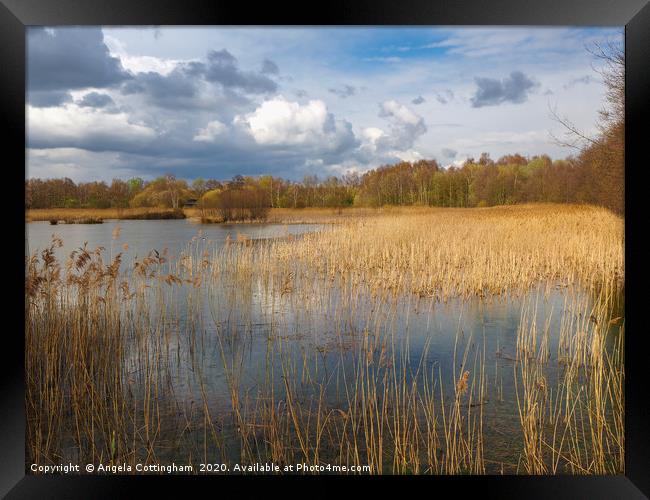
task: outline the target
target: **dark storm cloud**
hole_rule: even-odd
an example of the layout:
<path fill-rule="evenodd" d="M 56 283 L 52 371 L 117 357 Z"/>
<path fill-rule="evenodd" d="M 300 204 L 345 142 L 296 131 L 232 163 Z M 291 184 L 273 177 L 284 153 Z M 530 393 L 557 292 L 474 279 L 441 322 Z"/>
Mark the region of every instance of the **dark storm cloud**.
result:
<path fill-rule="evenodd" d="M 84 107 L 103 108 L 114 104 L 113 99 L 108 95 L 95 92 L 90 93 L 85 95 L 78 103 L 79 106 Z"/>
<path fill-rule="evenodd" d="M 29 90 L 66 90 L 93 87 L 100 88 L 116 85 L 130 78 L 130 74 L 125 71 L 119 59 L 110 55 L 109 51 L 103 40 L 101 28 L 85 28 L 48 29 L 37 27 L 29 27 L 27 31 L 27 86 Z"/>
<path fill-rule="evenodd" d="M 57 135 L 31 132 L 27 137 L 27 147 L 31 149 L 75 148 L 93 152 L 103 152 L 110 151 L 120 153 L 138 153 L 158 151 L 164 151 L 159 147 L 163 142 L 156 143 L 153 139 L 125 134 L 118 134 L 113 130 L 104 130 L 94 129 L 75 136 L 69 135 L 61 137 Z M 168 147 L 164 152 L 170 152 Z"/>
<path fill-rule="evenodd" d="M 27 100 L 30 105 L 36 107 L 55 107 L 65 103 L 72 101 L 72 96 L 67 91 L 32 91 L 28 91 Z"/>
<path fill-rule="evenodd" d="M 194 62 L 186 65 L 186 73 L 193 76 L 200 76 L 210 82 L 221 84 L 224 88 L 237 89 L 248 93 L 257 94 L 273 92 L 277 89 L 277 84 L 272 80 L 263 74 L 247 71 L 243 71 L 239 69 L 237 59 L 227 50 L 224 49 L 219 51 L 210 51 L 207 56 L 207 63 Z"/>
<path fill-rule="evenodd" d="M 221 86 L 220 92 L 210 92 L 215 97 L 226 98 L 236 105 L 246 104 L 250 101 L 245 97 L 245 93 L 256 94 L 272 92 L 277 89 L 276 83 L 264 75 L 252 72 L 240 71 L 236 58 L 226 50 L 208 52 L 207 63 L 194 61 L 179 64 L 169 73 L 165 75 L 153 71 L 137 73 L 132 80 L 124 83 L 121 88 L 122 95 L 143 94 L 149 102 L 161 107 L 170 109 L 191 108 L 202 107 L 197 100 L 201 83 Z"/>
<path fill-rule="evenodd" d="M 348 85 L 347 84 L 338 89 L 336 88 L 329 88 L 328 91 L 336 95 L 341 98 L 346 98 L 356 94 L 357 90 L 354 86 Z"/>
<path fill-rule="evenodd" d="M 265 74 L 279 74 L 279 69 L 276 63 L 268 59 L 265 59 L 262 64 L 262 68 L 261 72 Z"/>
<path fill-rule="evenodd" d="M 143 84 L 137 81 L 133 80 L 127 82 L 122 85 L 120 90 L 123 95 L 130 95 L 144 92 L 146 88 Z"/>
<path fill-rule="evenodd" d="M 181 70 L 176 69 L 167 75 L 162 75 L 156 72 L 139 73 L 136 81 L 144 87 L 144 92 L 156 100 L 163 101 L 178 98 L 190 98 L 195 96 L 197 91 L 194 81 L 186 76 Z"/>
<path fill-rule="evenodd" d="M 522 103 L 527 100 L 529 91 L 539 85 L 521 71 L 513 71 L 510 76 L 500 80 L 496 79 L 476 77 L 475 80 L 477 87 L 475 95 L 471 98 L 472 106 L 476 108 L 486 106 L 498 105 L 505 103 Z"/>
<path fill-rule="evenodd" d="M 190 109 L 200 107 L 200 103 L 197 102 L 198 88 L 198 79 L 191 74 L 191 69 L 184 65 L 179 65 L 167 75 L 161 74 L 153 71 L 137 73 L 132 81 L 127 82 L 121 86 L 121 93 L 126 96 L 137 94 L 141 94 L 147 102 L 161 108 L 170 109 Z"/>
<path fill-rule="evenodd" d="M 424 103 L 427 100 L 422 96 L 421 95 L 411 100 L 412 104 L 417 105 Z"/>
<path fill-rule="evenodd" d="M 245 175 L 260 175 L 260 165 L 264 165 L 264 170 L 275 175 L 291 178 L 301 178 L 306 159 L 316 155 L 325 165 L 338 163 L 347 158 L 350 151 L 358 145 L 349 124 L 345 123 L 337 144 L 329 145 L 322 150 L 312 149 L 308 146 L 276 146 L 264 147 L 258 146 L 250 136 L 235 136 L 232 131 L 226 132 L 227 136 L 224 141 L 215 143 L 205 142 L 195 142 L 180 137 L 176 134 L 159 138 L 150 145 L 137 147 L 130 147 L 120 150 L 120 167 L 129 170 L 137 170 L 141 175 L 153 177 L 173 171 L 180 177 L 194 177 L 201 176 L 207 178 L 228 179 L 238 174 Z M 323 127 L 330 128 L 334 124 L 326 123 Z"/>

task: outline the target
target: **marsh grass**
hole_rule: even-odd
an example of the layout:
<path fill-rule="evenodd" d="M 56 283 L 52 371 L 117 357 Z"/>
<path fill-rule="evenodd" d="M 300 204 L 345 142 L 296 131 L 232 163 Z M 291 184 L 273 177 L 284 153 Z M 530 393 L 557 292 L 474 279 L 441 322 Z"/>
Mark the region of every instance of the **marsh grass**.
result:
<path fill-rule="evenodd" d="M 546 327 L 539 342 L 535 319 L 528 318 L 529 305 L 523 310 L 518 339 L 518 360 L 514 367 L 518 406 L 524 441 L 524 449 L 521 455 L 521 463 L 527 474 L 559 473 L 586 474 L 614 474 L 624 472 L 624 410 L 623 325 L 617 325 L 619 318 L 612 318 L 611 295 L 600 295 L 596 303 L 570 295 L 565 299 L 572 302 L 562 317 L 558 347 L 557 362 L 563 367 L 557 383 L 552 386 L 546 378 L 544 367 L 549 363 L 550 355 L 545 339 Z"/>
<path fill-rule="evenodd" d="M 79 223 L 90 223 L 81 221 L 100 221 L 108 219 L 138 220 L 151 220 L 182 219 L 186 218 L 185 212 L 181 209 L 134 208 L 113 208 L 103 209 L 81 208 L 52 208 L 50 209 L 32 209 L 26 210 L 25 216 L 26 222 L 39 221 L 63 221 L 68 224 Z"/>
<path fill-rule="evenodd" d="M 617 305 L 623 285 L 623 221 L 606 211 L 591 207 L 538 207 L 433 210 L 356 217 L 317 233 L 253 244 L 246 238 L 229 239 L 223 247 L 211 251 L 197 236 L 177 258 L 155 252 L 126 264 L 112 246 L 106 262 L 104 249 L 79 248 L 62 264 L 54 257 L 61 240 L 26 259 L 26 388 L 28 462 L 46 463 L 75 460 L 115 463 L 190 461 L 255 462 L 368 465 L 372 473 L 483 474 L 501 460 L 486 445 L 485 407 L 497 399 L 500 379 L 487 376 L 488 360 L 512 365 L 519 433 L 512 472 L 595 474 L 624 472 L 623 318 Z M 487 353 L 485 337 L 456 327 L 451 370 L 430 362 L 429 342 L 413 355 L 409 320 L 421 307 L 432 309 L 436 302 L 461 301 L 474 297 L 486 302 L 520 294 L 524 297 L 514 354 Z M 251 358 L 252 338 L 265 335 L 263 361 L 252 385 L 245 367 Z M 538 314 L 548 294 L 559 289 L 566 299 L 561 309 Z M 560 331 L 551 337 L 552 318 L 559 318 Z M 248 305 L 260 300 L 260 315 L 253 315 Z M 216 382 L 212 363 L 223 373 Z"/>

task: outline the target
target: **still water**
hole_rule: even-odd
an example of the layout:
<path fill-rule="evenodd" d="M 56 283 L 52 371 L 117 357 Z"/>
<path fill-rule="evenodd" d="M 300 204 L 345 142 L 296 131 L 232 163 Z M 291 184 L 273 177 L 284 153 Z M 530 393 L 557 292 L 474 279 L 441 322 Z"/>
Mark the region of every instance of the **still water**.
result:
<path fill-rule="evenodd" d="M 410 294 L 377 296 L 371 290 L 351 291 L 339 281 L 300 283 L 301 295 L 281 292 L 252 277 L 231 282 L 224 278 L 198 287 L 172 287 L 150 305 L 165 317 L 163 382 L 158 397 L 165 416 L 156 460 L 172 462 L 200 450 L 203 455 L 227 462 L 242 458 L 242 413 L 253 416 L 269 393 L 280 395 L 278 405 L 287 403 L 282 395 L 289 378 L 306 406 L 316 396 L 330 408 L 350 407 L 349 385 L 343 380 L 355 373 L 361 351 L 377 357 L 375 366 L 398 363 L 407 383 L 423 384 L 419 377 L 426 371 L 436 382 L 436 394 L 452 400 L 459 376 L 468 371 L 474 384 L 485 388 L 471 387 L 475 412 L 482 412 L 483 441 L 487 473 L 522 473 L 519 461 L 523 446 L 517 390 L 517 336 L 522 324 L 522 311 L 533 311 L 526 321 L 536 323 L 541 341 L 549 346 L 548 360 L 544 369 L 546 383 L 553 388 L 562 373 L 559 349 L 561 324 L 568 316 L 585 314 L 572 307 L 589 299 L 582 294 L 567 295 L 560 287 L 540 287 L 520 296 L 459 299 L 444 303 Z M 293 237 L 324 228 L 316 225 L 251 224 L 205 225 L 185 220 L 162 221 L 116 221 L 95 225 L 51 225 L 43 223 L 27 223 L 27 240 L 30 254 L 45 248 L 55 233 L 65 244 L 57 251 L 60 258 L 87 242 L 88 248 L 105 247 L 107 257 L 122 251 L 125 273 L 133 260 L 145 256 L 152 250 L 167 251 L 170 259 L 183 255 L 192 244 L 201 246 L 201 252 L 214 258 L 227 241 L 243 236 L 252 240 Z M 124 361 L 124 376 L 136 392 L 143 389 L 143 350 L 159 358 L 160 338 L 135 341 Z M 264 441 L 255 429 L 263 425 L 252 423 L 251 440 Z M 238 417 L 233 419 L 233 399 L 237 399 Z M 386 349 L 386 338 L 396 350 Z M 70 446 L 70 458 L 74 458 L 74 447 Z"/>
<path fill-rule="evenodd" d="M 319 225 L 295 224 L 288 225 L 278 224 L 199 224 L 190 219 L 181 220 L 128 220 L 122 221 L 112 220 L 99 224 L 71 224 L 51 225 L 47 221 L 26 223 L 26 254 L 37 252 L 50 245 L 53 234 L 63 239 L 64 246 L 57 251 L 57 255 L 66 256 L 72 251 L 88 243 L 88 249 L 102 247 L 108 252 L 122 252 L 125 257 L 143 257 L 155 249 L 162 253 L 167 248 L 171 257 L 177 256 L 194 237 L 199 237 L 215 246 L 223 245 L 227 238 L 236 239 L 238 234 L 254 240 L 298 235 L 319 229 Z M 113 238 L 117 227 L 120 231 L 120 238 Z M 123 243 L 128 244 L 128 249 L 124 250 Z"/>

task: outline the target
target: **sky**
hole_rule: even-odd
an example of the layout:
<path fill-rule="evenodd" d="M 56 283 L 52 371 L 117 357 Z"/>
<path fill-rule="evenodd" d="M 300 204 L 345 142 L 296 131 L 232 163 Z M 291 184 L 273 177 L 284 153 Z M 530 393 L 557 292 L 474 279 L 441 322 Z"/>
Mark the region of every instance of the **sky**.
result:
<path fill-rule="evenodd" d="M 362 171 L 403 160 L 436 159 L 442 166 L 457 165 L 486 151 L 495 159 L 505 154 L 548 155 L 557 160 L 572 153 L 552 139 L 563 135 L 562 127 L 551 116 L 554 109 L 588 134 L 595 134 L 598 111 L 604 104 L 604 89 L 597 59 L 586 50 L 595 43 L 623 43 L 623 28 L 453 27 L 310 28 L 192 27 L 28 27 L 26 88 L 27 177 L 68 177 L 77 182 L 135 177 L 150 179 L 169 173 L 190 180 L 200 177 L 224 180 L 237 175 L 272 175 L 300 181 L 306 175 L 328 176 Z"/>

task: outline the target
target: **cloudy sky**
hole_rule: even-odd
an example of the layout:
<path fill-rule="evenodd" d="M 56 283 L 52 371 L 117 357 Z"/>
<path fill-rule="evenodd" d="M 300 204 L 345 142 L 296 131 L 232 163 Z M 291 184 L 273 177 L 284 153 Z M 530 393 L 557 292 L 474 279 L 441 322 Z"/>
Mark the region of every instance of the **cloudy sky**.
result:
<path fill-rule="evenodd" d="M 27 176 L 32 177 L 69 177 L 76 181 L 101 180 L 139 176 L 150 179 L 168 172 L 189 180 L 197 177 L 227 179 L 237 174 L 252 175 L 269 173 L 293 179 L 316 173 L 320 178 L 352 170 L 361 171 L 398 160 L 436 159 L 447 166 L 488 151 L 493 158 L 516 152 L 524 155 L 547 154 L 558 159 L 571 153 L 553 142 L 551 134 L 561 135 L 561 127 L 550 117 L 552 107 L 587 132 L 593 132 L 604 91 L 598 69 L 599 62 L 585 50 L 596 42 L 623 43 L 623 30 L 607 28 L 303 28 L 68 27 L 64 28 L 28 28 L 27 61 Z"/>

